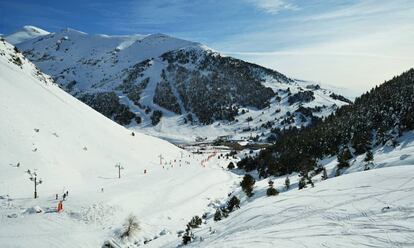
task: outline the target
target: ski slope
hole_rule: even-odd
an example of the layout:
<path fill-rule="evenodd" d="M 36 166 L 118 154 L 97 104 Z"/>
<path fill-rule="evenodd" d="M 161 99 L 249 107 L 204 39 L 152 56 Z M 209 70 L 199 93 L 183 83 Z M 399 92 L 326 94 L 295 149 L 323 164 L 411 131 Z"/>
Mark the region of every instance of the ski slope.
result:
<path fill-rule="evenodd" d="M 286 191 L 283 187 L 285 177 L 273 178 L 276 187 L 281 193 L 276 197 L 265 197 L 268 178 L 256 182 L 253 198 L 247 199 L 239 187 L 240 176 L 223 169 L 230 161 L 217 156 L 217 150 L 208 146 L 199 156 L 182 150 L 165 141 L 138 133 L 132 134 L 130 130 L 116 124 L 66 93 L 7 43 L 0 40 L 0 129 L 0 247 L 101 247 L 105 241 L 110 241 L 122 247 L 177 247 L 181 242 L 178 232 L 183 230 L 192 216 L 206 214 L 207 218 L 200 228 L 194 230 L 195 239 L 188 247 L 414 247 L 414 132 L 407 133 L 400 139 L 397 147 L 382 146 L 374 151 L 374 164 L 370 170 L 363 171 L 363 155 L 350 162 L 351 166 L 341 177 L 334 177 L 336 163 L 332 157 L 322 161 L 331 179 L 320 181 L 320 174 L 314 177 L 315 187 L 297 190 L 298 174 L 290 175 L 291 189 Z M 231 213 L 229 217 L 219 222 L 214 222 L 212 216 L 219 205 L 225 204 L 229 192 L 241 198 L 241 208 Z M 141 230 L 130 239 L 120 240 L 117 236 L 126 217 L 131 213 L 137 217 Z M 39 199 L 33 199 L 33 183 L 28 178 L 27 170 L 36 171 L 44 182 L 38 186 Z M 57 214 L 55 194 L 59 194 L 59 200 L 64 191 L 69 191 L 69 196 L 63 203 L 63 212 Z M 115 166 L 118 162 L 124 167 L 119 178 Z"/>
<path fill-rule="evenodd" d="M 176 238 L 176 231 L 182 229 L 193 215 L 202 213 L 209 203 L 226 196 L 237 177 L 225 171 L 217 165 L 204 167 L 199 164 L 205 155 L 197 156 L 184 151 L 165 141 L 128 130 L 103 116 L 63 91 L 46 76 L 40 72 L 8 43 L 0 40 L 0 129 L 0 240 L 0 247 L 99 247 L 106 241 L 116 237 L 126 217 L 131 213 L 137 217 L 140 223 L 140 232 L 130 241 L 139 244 L 155 237 Z M 33 182 L 29 180 L 28 170 L 35 171 L 44 182 L 38 186 L 39 199 L 33 199 Z M 55 198 L 55 194 L 59 194 L 60 200 L 64 191 L 70 192 L 67 200 L 63 202 L 63 213 L 54 212 L 58 202 Z M 118 179 L 117 163 L 124 167 Z M 162 155 L 161 166 L 159 155 Z"/>

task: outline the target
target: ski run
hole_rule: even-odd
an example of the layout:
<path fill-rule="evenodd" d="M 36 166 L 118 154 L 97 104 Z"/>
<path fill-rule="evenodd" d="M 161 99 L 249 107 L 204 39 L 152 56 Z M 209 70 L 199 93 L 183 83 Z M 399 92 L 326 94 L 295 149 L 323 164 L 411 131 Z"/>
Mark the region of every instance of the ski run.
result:
<path fill-rule="evenodd" d="M 0 129 L 0 247 L 123 247 L 178 247 L 182 245 L 187 223 L 196 215 L 202 219 L 200 224 L 190 230 L 191 236 L 189 247 L 414 247 L 414 132 L 408 132 L 401 137 L 397 148 L 385 146 L 374 150 L 374 162 L 369 170 L 364 170 L 363 156 L 356 157 L 343 175 L 335 177 L 336 158 L 327 158 L 321 162 L 326 168 L 328 179 L 322 181 L 320 173 L 313 177 L 314 186 L 298 190 L 298 174 L 289 174 L 290 188 L 285 187 L 286 176 L 260 179 L 253 172 L 256 182 L 253 187 L 253 196 L 248 198 L 239 186 L 244 174 L 240 171 L 226 169 L 230 162 L 235 162 L 248 151 L 242 151 L 235 156 L 225 157 L 229 152 L 225 147 L 193 146 L 184 150 L 163 140 L 128 130 L 103 116 L 59 88 L 49 77 L 41 72 L 10 44 L 0 41 Z M 217 209 L 226 205 L 232 195 L 240 199 L 240 205 L 219 221 L 213 220 Z M 136 218 L 139 229 L 127 238 L 121 238 L 127 216 Z M 277 196 L 265 196 L 270 178 L 279 193 Z M 38 199 L 33 197 L 34 181 L 36 176 Z M 59 201 L 63 209 L 57 212 Z"/>

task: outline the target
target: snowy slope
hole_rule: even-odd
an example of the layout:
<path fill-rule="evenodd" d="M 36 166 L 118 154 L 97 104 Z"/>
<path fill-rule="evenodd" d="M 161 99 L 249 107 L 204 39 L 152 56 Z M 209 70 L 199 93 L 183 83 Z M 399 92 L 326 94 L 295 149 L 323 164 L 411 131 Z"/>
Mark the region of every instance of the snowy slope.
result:
<path fill-rule="evenodd" d="M 304 115 L 298 111 L 300 107 L 311 109 L 313 116 L 321 118 L 327 116 L 341 106 L 348 104 L 340 100 L 331 98 L 332 91 L 321 88 L 313 89 L 317 84 L 311 82 L 301 81 L 295 81 L 288 83 L 282 83 L 270 77 L 269 76 L 263 84 L 267 87 L 278 93 L 276 97 L 271 97 L 269 106 L 263 109 L 259 109 L 254 107 L 241 107 L 235 121 L 217 121 L 209 125 L 194 125 L 183 123 L 183 116 L 176 115 L 168 116 L 162 119 L 158 125 L 154 127 L 150 125 L 142 126 L 130 126 L 130 129 L 141 130 L 151 135 L 176 142 L 193 142 L 198 137 L 207 138 L 207 140 L 213 140 L 221 136 L 226 136 L 235 140 L 250 139 L 257 136 L 264 142 L 270 134 L 270 128 L 279 129 L 287 128 L 291 126 L 299 127 L 309 124 L 312 117 Z M 291 95 L 306 91 L 313 91 L 314 100 L 307 102 L 297 102 L 293 104 L 289 104 L 288 100 Z M 248 121 L 249 117 L 253 120 Z"/>
<path fill-rule="evenodd" d="M 245 194 L 238 190 L 232 195 L 237 195 L 242 201 L 241 208 L 235 211 L 226 219 L 216 222 L 211 219 L 199 229 L 193 229 L 195 239 L 188 247 L 370 247 L 414 247 L 414 186 L 414 132 L 409 132 L 399 139 L 400 145 L 395 148 L 387 147 L 378 148 L 374 153 L 374 164 L 369 171 L 364 171 L 363 156 L 358 157 L 351 167 L 342 176 L 334 177 L 335 161 L 327 164 L 329 179 L 321 182 L 321 175 L 314 176 L 315 188 L 309 187 L 301 190 L 297 189 L 298 175 L 294 174 L 290 176 L 291 188 L 287 192 L 284 186 L 285 177 L 273 178 L 274 184 L 279 192 L 279 196 L 267 197 L 265 193 L 268 186 L 268 179 L 258 181 L 254 189 L 255 195 L 247 201 Z"/>
<path fill-rule="evenodd" d="M 308 125 L 312 117 L 294 113 L 292 117 L 287 113 L 293 113 L 301 106 L 318 109 L 312 110 L 314 116 L 325 116 L 347 102 L 330 97 L 333 91 L 321 88 L 312 83 L 291 79 L 276 71 L 225 56 L 199 43 L 184 40 L 162 34 L 117 36 L 87 34 L 73 29 L 64 30 L 21 43 L 17 46 L 26 56 L 43 71 L 52 76 L 61 87 L 79 99 L 83 99 L 88 104 L 117 121 L 116 114 L 125 116 L 122 124 L 134 130 L 141 130 L 152 135 L 175 141 L 194 141 L 198 136 L 212 140 L 220 136 L 231 135 L 234 140 L 264 134 L 261 138 L 265 140 L 269 135 L 271 128 L 282 128 L 290 126 Z M 96 95 L 109 92 L 113 93 L 120 97 L 119 101 L 109 103 L 115 108 L 110 112 L 99 99 L 93 99 Z M 288 97 L 299 92 L 313 92 L 315 99 L 289 104 Z M 160 122 L 154 124 L 152 118 L 154 111 L 161 111 L 163 115 Z M 119 114 L 116 109 L 119 103 L 129 109 Z M 254 118 L 253 122 L 245 121 L 249 117 Z M 233 108 L 237 110 L 235 114 Z"/>
<path fill-rule="evenodd" d="M 264 197 L 246 205 L 232 214 L 229 218 L 217 223 L 211 224 L 213 235 L 207 230 L 194 233 L 203 237 L 204 241 L 195 243 L 191 247 L 322 247 L 413 247 L 414 213 L 413 181 L 414 165 L 368 171 L 343 176 L 317 184 L 314 188 L 305 189 L 301 191 L 295 190 L 270 198 Z"/>
<path fill-rule="evenodd" d="M 217 166 L 200 167 L 201 156 L 193 156 L 165 141 L 138 133 L 132 136 L 130 131 L 108 119 L 63 91 L 45 75 L 6 42 L 0 40 L 0 130 L 0 212 L 0 247 L 100 247 L 104 241 L 113 238 L 130 212 L 136 215 L 140 223 L 141 230 L 132 241 L 140 243 L 158 236 L 175 237 L 175 233 L 192 215 L 201 213 L 212 200 L 226 196 L 236 177 L 227 173 Z M 44 182 L 38 186 L 39 198 L 33 200 L 33 183 L 29 179 L 28 170 L 35 171 Z M 57 201 L 54 194 L 59 194 L 60 200 L 65 190 L 69 190 L 69 198 L 63 202 L 64 211 L 60 214 L 55 212 Z M 117 178 L 116 163 L 120 163 L 125 168 L 121 171 L 122 179 Z M 42 213 L 34 214 L 32 210 L 38 208 L 44 209 Z M 163 166 L 159 164 L 159 154 L 163 156 Z"/>
<path fill-rule="evenodd" d="M 22 27 L 22 29 L 15 32 L 9 35 L 5 36 L 5 39 L 10 43 L 14 45 L 42 36 L 47 35 L 50 33 L 42 29 L 32 26 L 27 25 L 27 26 Z"/>
<path fill-rule="evenodd" d="M 320 181 L 320 174 L 314 177 L 315 187 L 297 191 L 297 175 L 291 175 L 291 191 L 283 190 L 284 177 L 274 178 L 275 185 L 281 193 L 274 197 L 266 197 L 267 179 L 256 182 L 253 199 L 248 200 L 237 185 L 241 177 L 222 169 L 230 161 L 210 155 L 218 152 L 208 147 L 201 156 L 190 154 L 164 141 L 137 133 L 133 137 L 130 131 L 104 117 L 63 91 L 46 76 L 39 71 L 9 44 L 0 40 L 0 114 L 0 208 L 0 247 L 100 247 L 105 240 L 110 240 L 116 236 L 126 216 L 132 213 L 138 217 L 141 229 L 134 238 L 122 242 L 118 239 L 113 239 L 123 247 L 177 247 L 181 241 L 176 232 L 183 229 L 192 216 L 208 213 L 207 223 L 194 230 L 196 239 L 189 247 L 413 247 L 414 213 L 413 181 L 414 177 L 414 134 L 410 132 L 401 137 L 396 148 L 382 147 L 374 150 L 374 166 L 368 171 L 363 171 L 362 156 L 357 157 L 343 176 Z M 210 215 L 219 204 L 224 202 L 230 191 L 242 200 L 241 208 L 231 213 L 229 217 L 219 222 L 214 222 Z M 33 185 L 25 171 L 29 169 L 37 171 L 43 182 L 39 187 L 39 199 L 32 199 Z M 65 189 L 69 191 L 69 198 L 63 202 L 64 210 L 61 214 L 54 211 L 56 206 L 55 193 L 61 195 Z M 331 177 L 334 173 L 336 162 L 328 158 L 323 161 Z M 122 178 L 118 179 L 114 166 L 118 161 L 123 165 Z M 158 154 L 164 155 L 163 164 L 159 164 Z M 33 213 L 42 208 L 42 213 Z"/>

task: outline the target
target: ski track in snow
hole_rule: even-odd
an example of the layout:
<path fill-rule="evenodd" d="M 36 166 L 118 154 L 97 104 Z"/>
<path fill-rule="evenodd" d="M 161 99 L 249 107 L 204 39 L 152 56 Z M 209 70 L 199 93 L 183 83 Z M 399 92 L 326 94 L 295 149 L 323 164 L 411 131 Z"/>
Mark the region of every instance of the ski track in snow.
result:
<path fill-rule="evenodd" d="M 346 170 L 342 176 L 324 181 L 315 180 L 315 188 L 297 190 L 298 174 L 291 175 L 291 190 L 283 190 L 284 177 L 273 178 L 276 187 L 281 193 L 274 197 L 266 197 L 267 179 L 257 181 L 254 191 L 253 199 L 247 199 L 237 186 L 241 178 L 236 174 L 223 169 L 231 160 L 218 159 L 215 148 L 209 147 L 202 155 L 193 155 L 161 140 L 138 133 L 132 136 L 130 131 L 114 123 L 66 93 L 50 81 L 40 81 L 34 66 L 18 54 L 23 62 L 21 68 L 10 61 L 14 47 L 0 41 L 0 109 L 3 117 L 0 121 L 0 185 L 0 247 L 100 247 L 104 241 L 113 239 L 127 216 L 132 213 L 138 217 L 141 229 L 131 241 L 125 241 L 124 246 L 136 244 L 144 246 L 144 241 L 152 240 L 144 247 L 177 247 L 181 241 L 176 232 L 183 230 L 193 215 L 214 214 L 214 207 L 225 202 L 230 191 L 241 199 L 241 208 L 231 213 L 229 217 L 219 222 L 214 222 L 210 216 L 199 229 L 193 230 L 197 239 L 188 247 L 414 247 L 414 132 L 406 133 L 395 148 L 385 147 L 374 150 L 374 164 L 370 171 L 363 171 L 363 156 L 357 157 L 350 168 Z M 33 183 L 28 180 L 27 169 L 36 170 L 44 181 L 39 187 L 39 199 L 32 199 Z M 62 213 L 55 213 L 57 201 L 54 197 L 57 192 L 60 196 L 67 189 L 69 193 Z M 335 159 L 326 158 L 323 162 L 328 171 L 328 175 L 332 175 L 336 165 Z M 117 172 L 114 166 L 119 161 L 123 167 L 121 179 L 117 178 Z M 164 159 L 160 165 L 158 157 L 161 153 Z M 43 209 L 42 213 L 32 213 L 37 209 Z M 261 114 L 252 110 L 251 114 Z"/>
<path fill-rule="evenodd" d="M 414 198 L 412 194 L 414 187 L 412 183 L 414 179 L 414 167 L 411 165 L 386 168 L 350 174 L 318 183 L 314 188 L 308 188 L 300 191 L 296 189 L 283 193 L 275 197 L 265 197 L 247 203 L 225 220 L 208 225 L 216 232 L 208 235 L 207 227 L 195 232 L 195 236 L 200 235 L 205 240 L 193 244 L 194 247 L 248 247 L 254 244 L 255 247 L 272 247 L 276 246 L 293 247 L 414 247 Z M 282 183 L 282 179 L 274 181 L 276 185 Z"/>
<path fill-rule="evenodd" d="M 217 161 L 205 167 L 201 166 L 200 162 L 206 155 L 193 155 L 165 141 L 138 133 L 132 136 L 130 130 L 118 125 L 66 93 L 50 81 L 41 82 L 36 75 L 36 68 L 19 54 L 15 53 L 12 46 L 0 41 L 0 107 L 2 115 L 0 126 L 5 132 L 0 132 L 0 247 L 100 247 L 104 241 L 112 238 L 130 213 L 136 215 L 140 223 L 141 230 L 134 239 L 138 242 L 154 238 L 164 231 L 166 238 L 176 239 L 176 231 L 182 230 L 191 217 L 204 212 L 210 202 L 226 197 L 238 176 L 223 170 Z M 44 182 L 38 186 L 39 198 L 33 199 L 33 184 L 26 173 L 28 169 L 35 170 Z M 55 212 L 58 201 L 54 196 L 59 193 L 59 200 L 67 189 L 70 195 L 63 203 L 64 212 L 60 213 Z M 21 68 L 10 61 L 12 55 L 20 57 L 23 62 Z M 119 161 L 124 168 L 120 180 L 114 165 Z M 44 209 L 42 213 L 27 213 L 32 209 Z M 159 154 L 164 156 L 163 165 L 159 165 Z"/>

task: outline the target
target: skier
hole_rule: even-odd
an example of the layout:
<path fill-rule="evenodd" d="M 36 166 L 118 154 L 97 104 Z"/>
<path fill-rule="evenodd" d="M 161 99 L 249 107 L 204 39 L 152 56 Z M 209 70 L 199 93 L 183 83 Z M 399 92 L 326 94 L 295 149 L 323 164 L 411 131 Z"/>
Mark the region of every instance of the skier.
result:
<path fill-rule="evenodd" d="M 58 194 L 56 194 L 55 197 L 56 200 L 58 200 Z"/>
<path fill-rule="evenodd" d="M 63 201 L 65 201 L 66 197 L 66 193 L 64 193 L 63 196 Z"/>
<path fill-rule="evenodd" d="M 63 211 L 63 206 L 62 201 L 59 201 L 58 204 L 57 208 L 57 212 L 59 212 Z"/>

